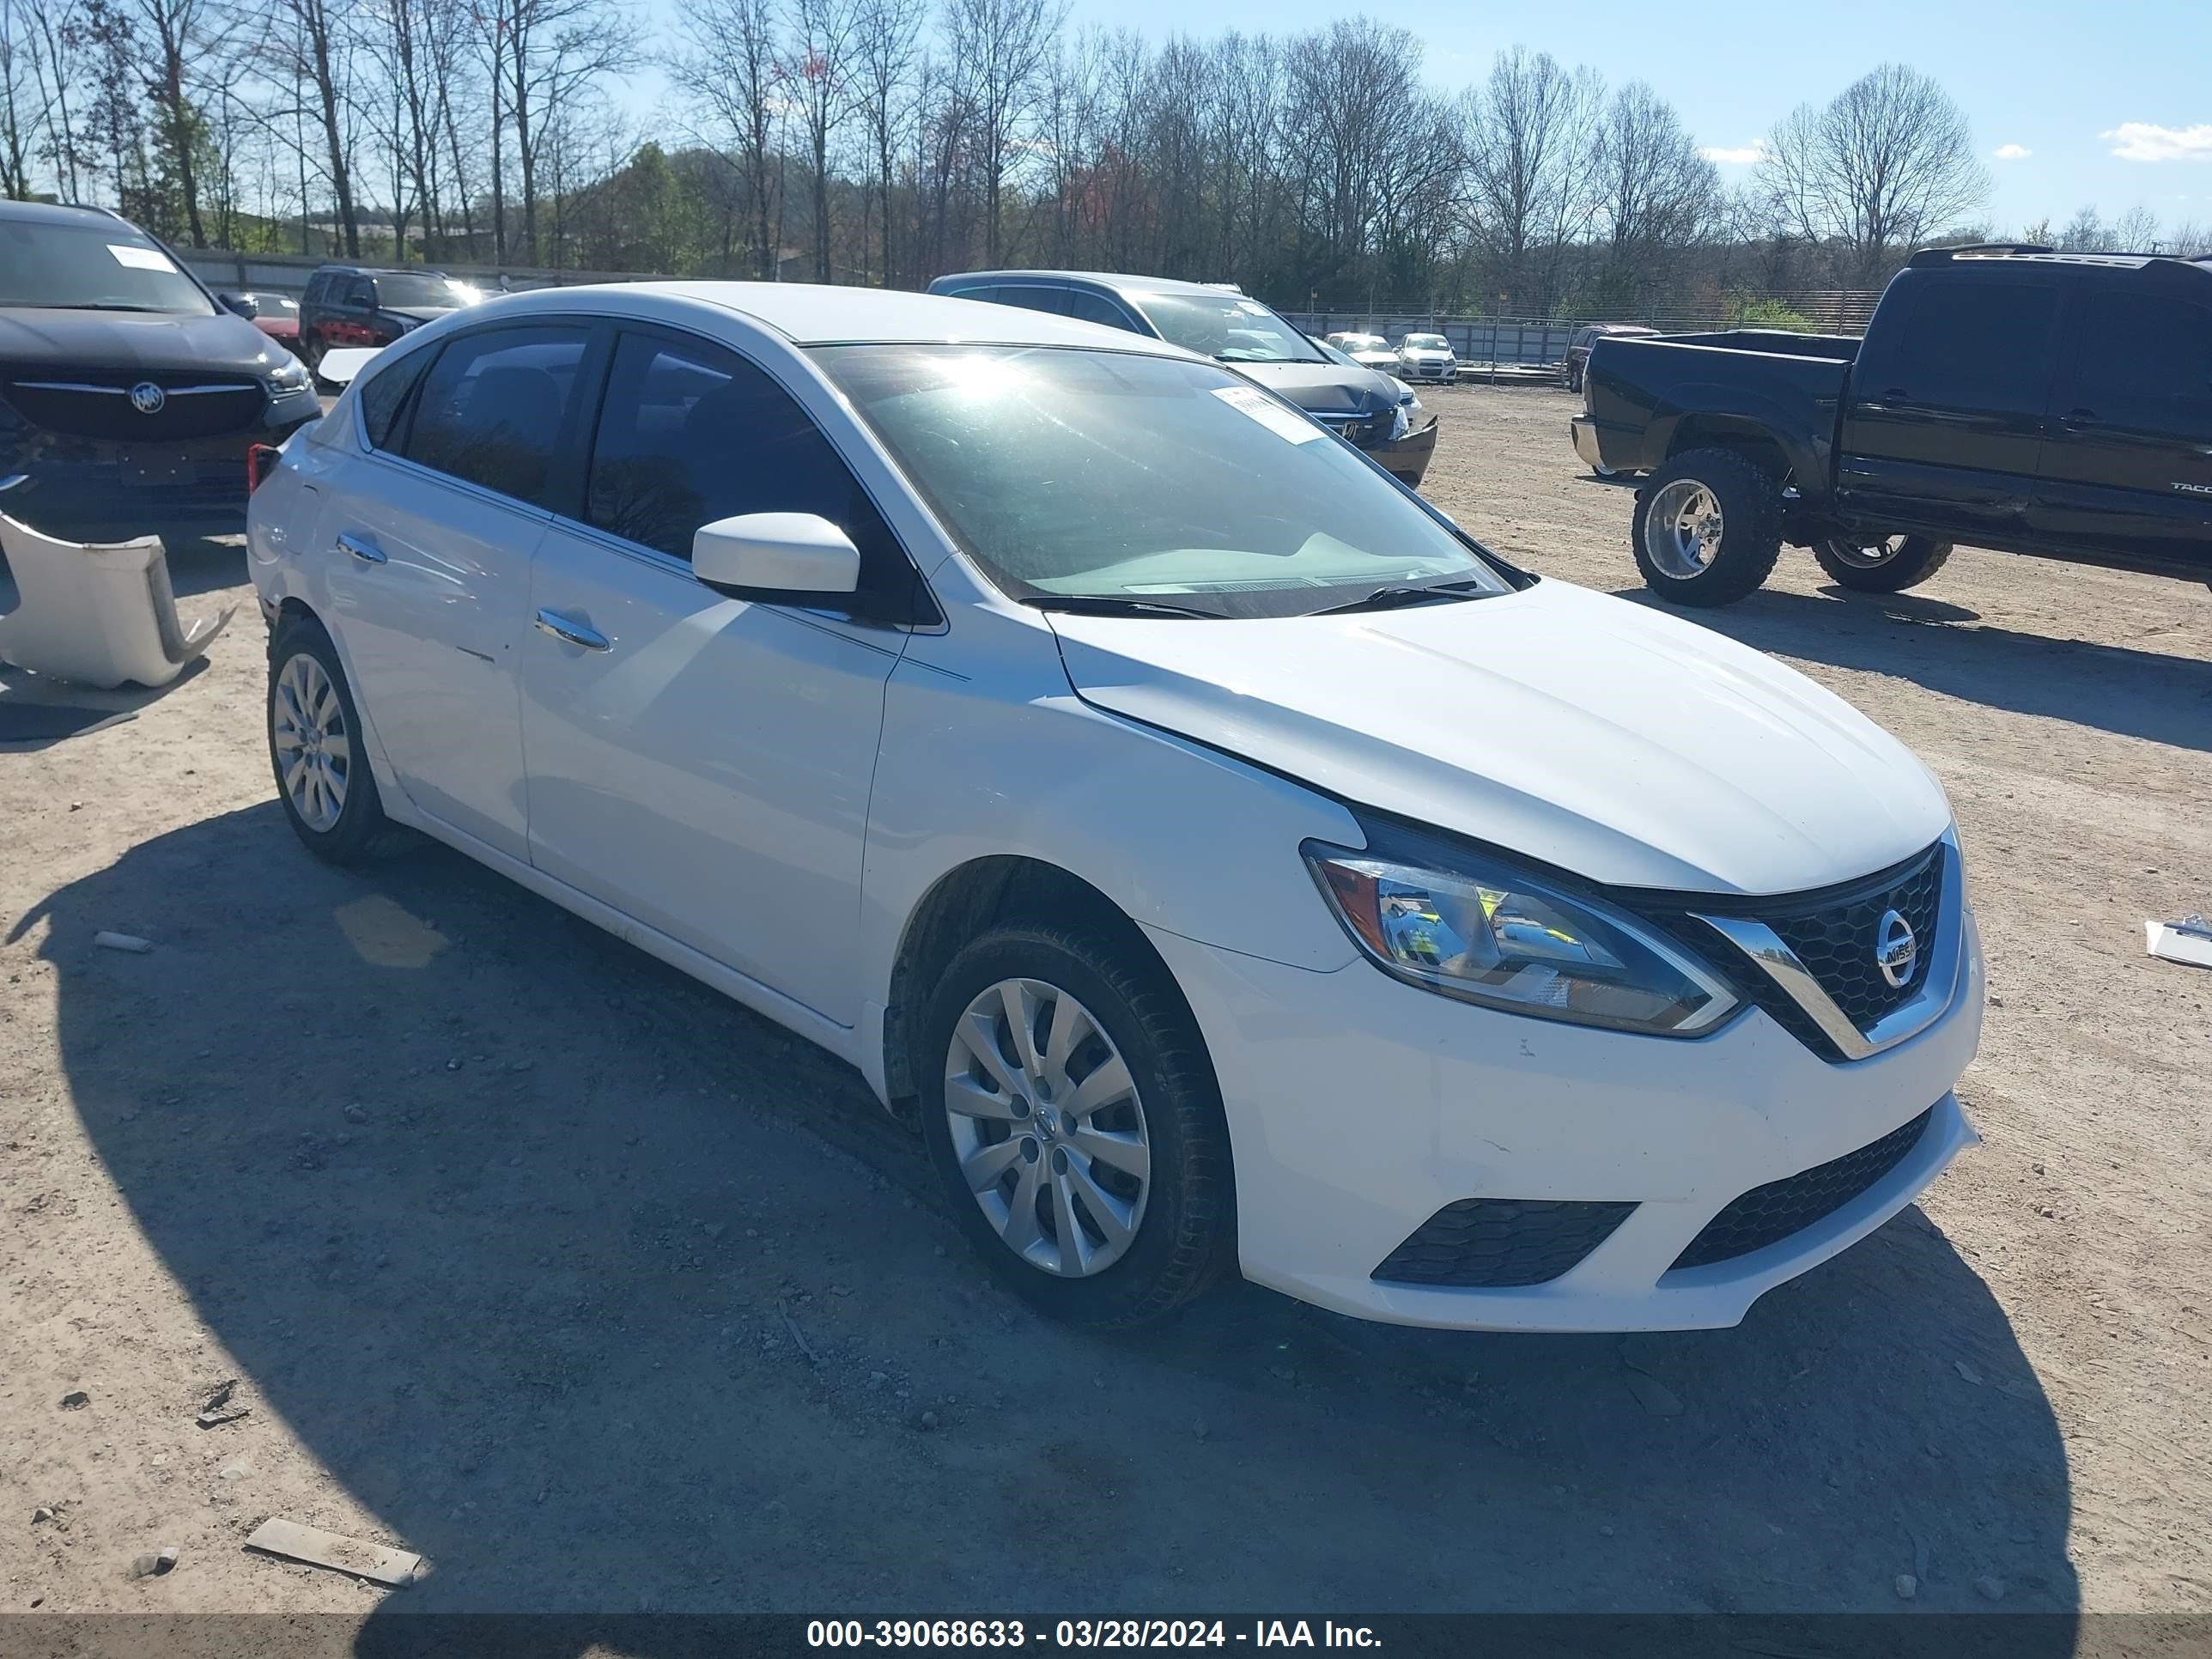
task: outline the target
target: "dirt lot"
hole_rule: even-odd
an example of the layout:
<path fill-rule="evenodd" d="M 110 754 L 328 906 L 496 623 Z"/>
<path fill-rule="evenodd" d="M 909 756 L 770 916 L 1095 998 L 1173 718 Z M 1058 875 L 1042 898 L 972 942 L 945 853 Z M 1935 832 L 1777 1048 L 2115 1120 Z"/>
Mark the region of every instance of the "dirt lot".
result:
<path fill-rule="evenodd" d="M 261 746 L 262 633 L 234 548 L 179 557 L 185 607 L 246 602 L 209 665 L 108 730 L 0 759 L 0 1608 L 59 1610 L 756 1609 L 817 1612 L 1889 1609 L 1912 1573 L 1921 1608 L 2211 1612 L 2212 975 L 2148 959 L 2142 921 L 2212 906 L 2212 595 L 2199 588 L 1966 550 L 1923 592 L 1886 603 L 1840 596 L 1796 553 L 1762 595 L 1705 621 L 1811 672 L 1918 748 L 1957 804 L 1994 987 L 1983 1054 L 1960 1088 L 1988 1142 L 1875 1238 L 1762 1302 L 1735 1332 L 1620 1340 L 1446 1335 L 1363 1327 L 1238 1285 L 1164 1332 L 1105 1339 L 1043 1326 L 988 1285 L 935 1204 L 918 1156 L 839 1064 L 454 855 L 424 846 L 363 876 L 317 866 L 283 827 Z M 1577 474 L 1563 393 L 1471 387 L 1433 393 L 1448 426 L 1429 493 L 1480 536 L 1542 573 L 1634 595 L 1626 490 Z M 270 1514 L 422 1551 L 435 1574 L 398 1594 L 244 1553 L 244 1536 Z M 240 1421 L 196 1427 L 207 1391 L 235 1376 Z M 143 957 L 94 950 L 103 927 L 156 940 Z M 176 1571 L 134 1581 L 133 1557 L 173 1543 Z"/>

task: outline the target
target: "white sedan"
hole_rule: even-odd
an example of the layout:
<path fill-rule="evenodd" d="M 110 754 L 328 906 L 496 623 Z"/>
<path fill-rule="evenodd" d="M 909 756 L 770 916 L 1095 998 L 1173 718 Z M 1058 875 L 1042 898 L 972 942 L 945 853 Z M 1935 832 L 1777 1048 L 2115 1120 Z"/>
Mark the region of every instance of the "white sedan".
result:
<path fill-rule="evenodd" d="M 1883 1223 L 1974 1139 L 1951 1089 L 1977 1048 L 1983 971 L 1946 797 L 1913 755 L 1819 685 L 1707 629 L 1510 567 L 1291 405 L 1213 363 L 1132 334 L 1007 307 L 843 289 L 688 283 L 556 289 L 494 300 L 410 333 L 288 445 L 251 499 L 250 562 L 272 634 L 267 729 L 283 806 L 307 848 L 337 862 L 367 856 L 391 823 L 425 831 L 843 1056 L 925 1140 L 981 1257 L 1044 1309 L 1099 1324 L 1163 1315 L 1228 1270 L 1346 1314 L 1439 1327 L 1568 1330 L 1712 1327 Z"/>

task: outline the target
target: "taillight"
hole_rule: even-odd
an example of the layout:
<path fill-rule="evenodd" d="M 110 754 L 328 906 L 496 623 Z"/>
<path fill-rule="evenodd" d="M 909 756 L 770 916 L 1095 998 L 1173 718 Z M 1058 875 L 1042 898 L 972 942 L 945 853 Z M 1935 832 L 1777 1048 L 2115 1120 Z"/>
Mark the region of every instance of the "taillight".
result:
<path fill-rule="evenodd" d="M 281 458 L 281 450 L 276 447 L 258 443 L 249 446 L 246 456 L 247 486 L 249 497 L 273 471 Z"/>

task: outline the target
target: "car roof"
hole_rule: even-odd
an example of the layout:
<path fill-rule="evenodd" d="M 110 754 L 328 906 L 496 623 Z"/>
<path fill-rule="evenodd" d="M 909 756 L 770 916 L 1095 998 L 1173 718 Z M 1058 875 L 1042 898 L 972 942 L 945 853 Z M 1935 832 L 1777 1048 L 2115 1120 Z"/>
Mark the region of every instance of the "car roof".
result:
<path fill-rule="evenodd" d="M 347 264 L 325 264 L 318 267 L 313 274 L 331 273 L 374 276 L 386 275 L 418 275 L 451 280 L 442 270 L 421 266 L 401 268 L 376 267 Z"/>
<path fill-rule="evenodd" d="M 951 273 L 938 282 L 972 282 L 979 285 L 992 283 L 1065 283 L 1097 287 L 1120 292 L 1198 295 L 1249 298 L 1237 289 L 1200 282 L 1099 271 L 1042 269 L 1009 269 Z"/>
<path fill-rule="evenodd" d="M 872 289 L 799 283 L 724 281 L 668 281 L 564 287 L 500 296 L 469 309 L 468 317 L 559 312 L 580 308 L 652 319 L 662 311 L 653 301 L 675 300 L 741 315 L 801 346 L 841 343 L 974 343 L 1089 346 L 1159 356 L 1189 356 L 1179 348 L 1125 331 L 1017 307 L 939 295 Z"/>
<path fill-rule="evenodd" d="M 2111 251 L 2060 251 L 2045 245 L 1998 243 L 1922 249 L 1909 260 L 1910 267 L 1919 268 L 1996 261 L 2134 270 L 2191 269 L 2212 276 L 2212 256 L 2192 257 Z"/>
<path fill-rule="evenodd" d="M 0 219 L 21 222 L 88 225 L 103 225 L 141 235 L 146 233 L 118 215 L 103 208 L 74 204 L 54 204 L 9 200 L 0 202 Z"/>

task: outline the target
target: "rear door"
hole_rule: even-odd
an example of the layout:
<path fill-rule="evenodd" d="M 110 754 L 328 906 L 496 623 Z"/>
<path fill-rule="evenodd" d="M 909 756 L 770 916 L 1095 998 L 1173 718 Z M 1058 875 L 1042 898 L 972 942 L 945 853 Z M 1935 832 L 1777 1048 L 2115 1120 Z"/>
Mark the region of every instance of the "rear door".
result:
<path fill-rule="evenodd" d="M 518 673 L 520 646 L 532 636 L 530 562 L 550 519 L 550 507 L 572 483 L 557 459 L 575 451 L 582 380 L 596 330 L 585 322 L 495 326 L 454 336 L 436 350 L 387 426 L 368 421 L 373 449 L 352 458 L 321 523 L 330 538 L 331 618 L 358 693 L 407 798 L 426 814 L 512 857 L 528 856 Z M 362 386 L 364 413 L 382 391 L 389 371 Z M 407 369 L 430 354 L 413 353 L 393 367 Z"/>
<path fill-rule="evenodd" d="M 2081 550 L 2212 578 L 2212 300 L 2191 293 L 2212 285 L 2193 271 L 2166 272 L 2156 267 L 2143 272 L 2096 273 L 2082 285 L 2076 332 L 2030 520 L 2034 538 L 2058 551 Z"/>
<path fill-rule="evenodd" d="M 1879 531 L 1913 531 L 1963 542 L 2014 542 L 2024 538 L 2056 381 L 2062 311 L 2074 274 L 2067 269 L 2020 261 L 1980 260 L 1907 270 L 1892 283 L 1850 371 L 1849 399 L 1839 429 L 1836 507 L 1847 523 Z"/>

